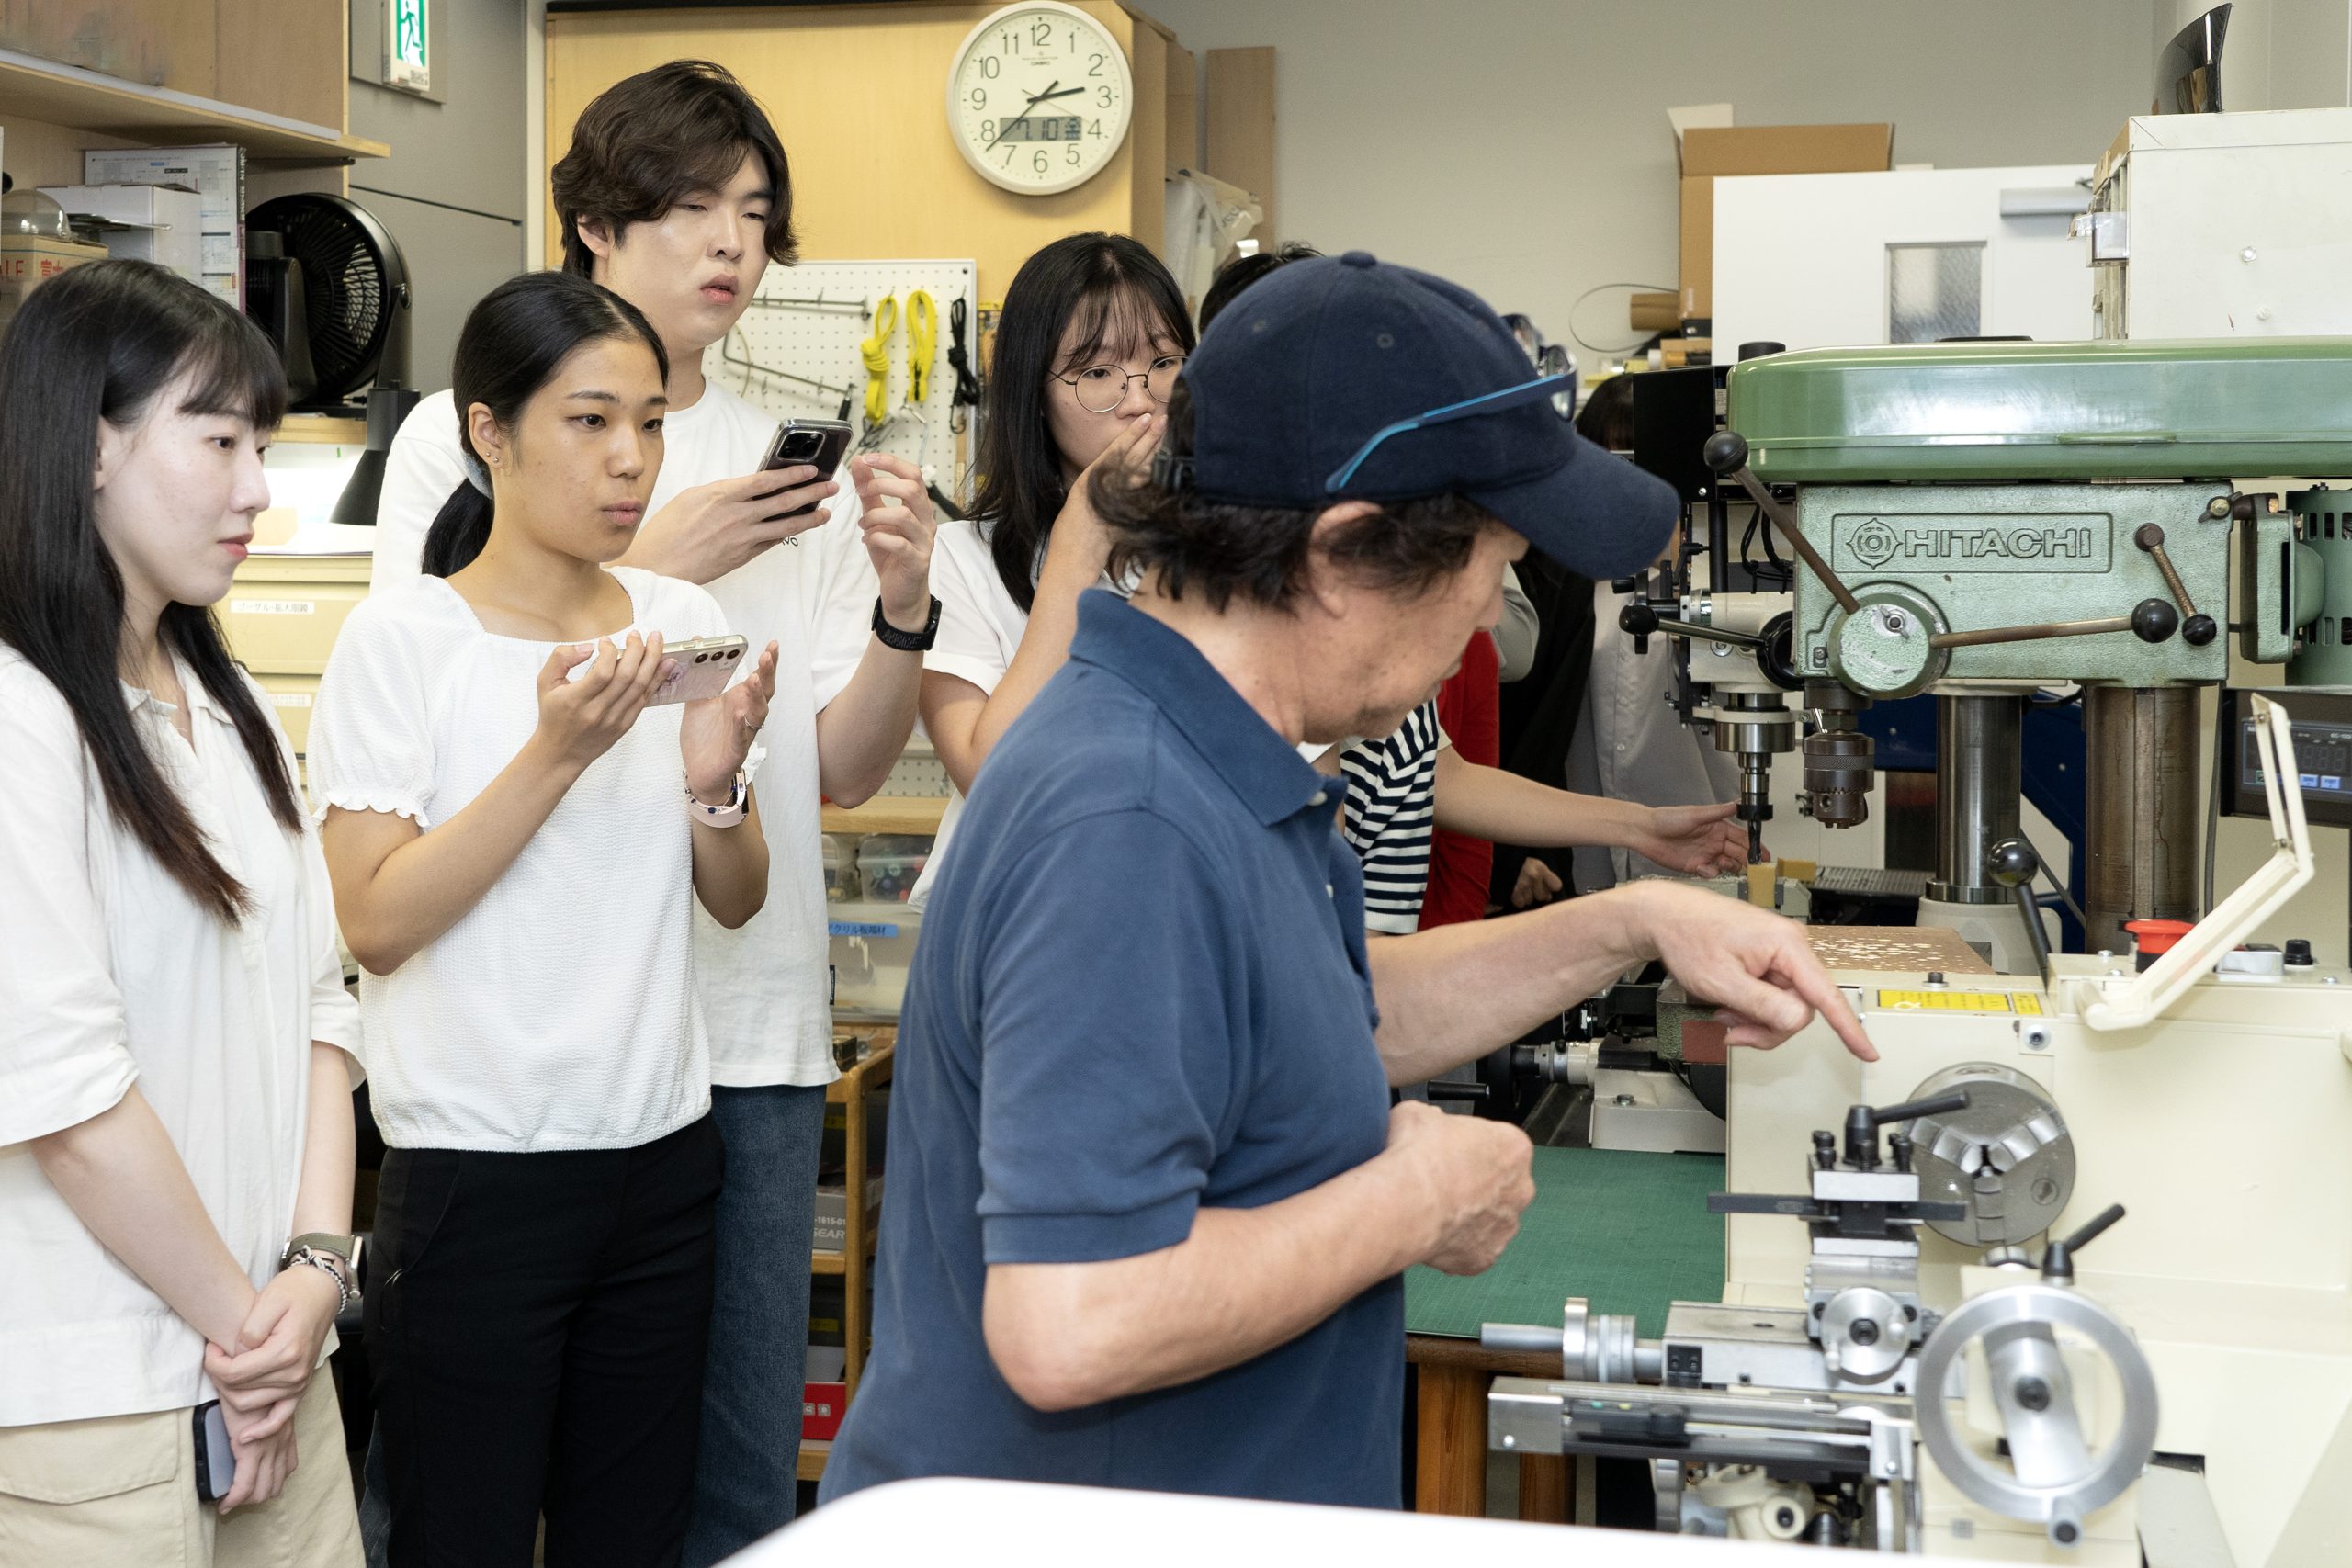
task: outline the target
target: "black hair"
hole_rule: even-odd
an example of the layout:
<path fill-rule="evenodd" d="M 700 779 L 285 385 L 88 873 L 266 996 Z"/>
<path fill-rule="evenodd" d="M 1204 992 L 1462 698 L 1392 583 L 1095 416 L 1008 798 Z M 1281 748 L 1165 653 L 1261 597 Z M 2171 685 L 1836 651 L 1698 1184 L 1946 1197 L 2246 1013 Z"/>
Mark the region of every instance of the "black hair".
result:
<path fill-rule="evenodd" d="M 664 382 L 670 362 L 658 334 L 637 308 L 613 292 L 569 272 L 535 272 L 510 277 L 476 304 L 462 328 L 452 363 L 453 395 L 460 447 L 471 471 L 487 472 L 472 443 L 469 410 L 484 404 L 501 427 L 512 428 L 527 400 L 548 383 L 567 358 L 585 344 L 605 339 L 640 338 L 651 351 Z M 469 479 L 452 491 L 430 526 L 423 551 L 423 571 L 445 579 L 472 562 L 489 540 L 493 513 L 492 498 Z"/>
<path fill-rule="evenodd" d="M 992 558 L 1006 590 L 1025 613 L 1035 602 L 1034 578 L 1048 533 L 1067 497 L 1062 461 L 1045 416 L 1048 376 L 1084 367 L 1108 344 L 1138 331 L 1148 341 L 1170 343 L 1188 355 L 1196 341 L 1180 288 L 1150 250 L 1128 236 L 1086 231 L 1052 242 L 1025 261 L 1007 290 L 997 327 L 975 469 L 978 483 L 969 514 L 988 526 Z M 1079 326 L 1076 353 L 1062 364 L 1061 342 L 1074 321 Z"/>
<path fill-rule="evenodd" d="M 126 429 L 160 412 L 159 394 L 184 383 L 178 412 L 234 415 L 266 430 L 282 420 L 287 394 L 280 361 L 266 335 L 230 303 L 167 269 L 142 261 L 90 263 L 48 281 L 28 298 L 0 342 L 0 636 L 64 697 L 111 814 L 198 904 L 231 923 L 252 910 L 251 894 L 227 869 L 134 724 L 120 686 L 125 588 L 119 568 L 97 532 L 95 479 L 102 423 Z M 232 720 L 278 824 L 291 834 L 304 822 L 277 727 L 232 660 L 209 606 L 170 603 L 162 611 L 157 636 Z"/>
<path fill-rule="evenodd" d="M 1239 293 L 1285 264 L 1321 255 L 1322 252 L 1302 243 L 1289 241 L 1272 252 L 1261 251 L 1233 258 L 1218 270 L 1199 306 L 1198 323 L 1200 332 L 1204 334 L 1214 320 Z"/>
<path fill-rule="evenodd" d="M 559 215 L 567 272 L 591 277 L 595 256 L 579 232 L 582 220 L 605 225 L 616 236 L 630 223 L 657 220 L 693 192 L 723 190 L 747 154 L 760 158 L 768 177 L 772 203 L 765 224 L 765 254 L 775 264 L 789 265 L 797 258 L 788 165 L 783 147 L 763 108 L 728 70 L 707 60 L 676 60 L 625 79 L 592 99 L 573 126 L 571 145 L 550 172 L 551 196 Z"/>
<path fill-rule="evenodd" d="M 1157 574 L 1159 591 L 1173 600 L 1196 588 L 1211 609 L 1222 612 L 1235 599 L 1272 608 L 1287 608 L 1306 583 L 1320 507 L 1295 509 L 1246 505 L 1206 499 L 1183 481 L 1166 487 L 1157 478 L 1136 483 L 1122 473 L 1101 468 L 1090 482 L 1089 502 L 1112 536 L 1111 575 L 1122 581 L 1145 572 Z M 1334 531 L 1319 547 L 1329 561 L 1381 590 L 1418 595 L 1467 565 L 1481 533 L 1499 523 L 1466 497 L 1448 493 L 1385 504 Z M 1193 452 L 1194 417 L 1190 383 L 1180 378 L 1170 400 L 1163 452 L 1175 458 Z M 1180 465 L 1156 461 L 1154 476 L 1175 473 Z"/>
<path fill-rule="evenodd" d="M 1574 422 L 1579 435 L 1608 451 L 1629 452 L 1634 447 L 1633 375 L 1621 373 L 1600 383 L 1589 391 Z"/>

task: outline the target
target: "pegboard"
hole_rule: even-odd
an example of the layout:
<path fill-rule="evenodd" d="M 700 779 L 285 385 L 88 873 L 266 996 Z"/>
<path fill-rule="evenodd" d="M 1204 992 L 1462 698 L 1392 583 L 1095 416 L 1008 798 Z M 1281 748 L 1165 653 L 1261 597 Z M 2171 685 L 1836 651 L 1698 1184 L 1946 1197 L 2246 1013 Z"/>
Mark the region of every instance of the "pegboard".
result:
<path fill-rule="evenodd" d="M 853 450 L 883 450 L 933 469 L 936 487 L 952 496 L 962 492 L 965 446 L 953 427 L 971 412 L 953 408 L 956 377 L 949 361 L 954 301 L 966 303 L 967 355 L 975 367 L 979 363 L 975 262 L 968 260 L 817 261 L 769 266 L 735 330 L 706 352 L 705 374 L 778 417 L 845 418 L 859 431 Z M 860 344 L 874 330 L 874 310 L 886 295 L 897 299 L 897 321 L 888 343 L 887 416 L 877 433 L 865 420 L 865 375 Z M 910 407 L 908 296 L 917 288 L 928 290 L 937 310 L 936 343 L 923 404 Z"/>

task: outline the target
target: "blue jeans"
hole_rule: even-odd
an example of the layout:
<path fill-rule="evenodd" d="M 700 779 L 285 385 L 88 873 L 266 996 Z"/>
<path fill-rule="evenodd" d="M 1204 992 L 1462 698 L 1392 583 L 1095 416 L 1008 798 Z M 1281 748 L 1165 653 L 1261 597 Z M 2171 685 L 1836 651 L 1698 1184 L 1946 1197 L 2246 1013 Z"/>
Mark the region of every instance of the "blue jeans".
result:
<path fill-rule="evenodd" d="M 707 1568 L 791 1522 L 795 1515 L 809 1304 L 815 1195 L 825 1103 L 823 1088 L 782 1085 L 748 1088 L 713 1087 L 712 1116 L 728 1150 L 726 1174 L 718 1206 L 718 1269 L 703 1394 L 700 1444 L 684 1559 L 684 1568 Z"/>

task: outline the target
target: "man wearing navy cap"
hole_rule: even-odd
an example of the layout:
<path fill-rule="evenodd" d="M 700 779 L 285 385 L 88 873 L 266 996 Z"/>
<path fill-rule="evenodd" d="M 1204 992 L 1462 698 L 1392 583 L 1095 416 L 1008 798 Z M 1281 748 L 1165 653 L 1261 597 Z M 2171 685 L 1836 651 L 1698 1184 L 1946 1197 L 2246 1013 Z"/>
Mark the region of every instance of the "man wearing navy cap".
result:
<path fill-rule="evenodd" d="M 1332 825 L 1340 782 L 1314 772 L 1295 746 L 1391 730 L 1442 681 L 1472 630 L 1498 618 L 1503 566 L 1529 544 L 1594 579 L 1627 574 L 1657 558 L 1676 513 L 1665 485 L 1577 437 L 1555 403 L 1566 378 L 1534 379 L 1507 327 L 1472 294 L 1358 253 L 1284 266 L 1224 311 L 1185 367 L 1150 483 L 1093 490 L 1135 595 L 1088 594 L 1069 660 L 990 755 L 929 907 L 901 1016 L 873 1357 L 828 1463 L 826 1498 L 897 1478 L 955 1473 L 1392 1507 L 1399 1502 L 1404 1269 L 1477 1272 L 1498 1257 L 1532 1195 L 1527 1139 L 1510 1126 L 1390 1101 L 1388 1091 L 1487 1053 L 1652 957 L 1726 1013 L 1733 1044 L 1776 1045 L 1820 1010 L 1858 1056 L 1875 1055 L 1796 926 L 1726 898 L 1645 883 L 1502 920 L 1365 944 L 1358 868 Z"/>

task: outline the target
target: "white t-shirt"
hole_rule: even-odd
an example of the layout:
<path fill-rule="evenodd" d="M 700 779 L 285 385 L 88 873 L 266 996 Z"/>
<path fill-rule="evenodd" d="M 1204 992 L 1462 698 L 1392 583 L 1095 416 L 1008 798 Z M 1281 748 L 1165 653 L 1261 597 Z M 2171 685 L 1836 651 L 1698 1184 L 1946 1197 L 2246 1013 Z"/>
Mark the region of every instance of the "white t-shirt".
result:
<path fill-rule="evenodd" d="M 193 739 L 179 737 L 168 704 L 124 686 L 136 727 L 220 862 L 255 900 L 252 913 L 232 926 L 199 905 L 121 825 L 106 801 L 64 697 L 13 649 L 0 650 L 0 1427 L 192 1407 L 214 1396 L 202 1370 L 204 1339 L 97 1241 L 43 1176 L 28 1141 L 80 1124 L 117 1105 L 135 1083 L 168 1134 L 211 1221 L 256 1289 L 269 1281 L 291 1228 L 304 1149 L 313 1041 L 357 1051 L 359 1013 L 343 987 L 326 872 L 314 832 L 281 828 L 231 716 L 182 665 Z"/>
<path fill-rule="evenodd" d="M 986 695 L 992 695 L 1017 651 L 1029 617 L 1003 584 L 979 525 L 968 519 L 942 522 L 935 535 L 932 563 L 933 592 L 941 603 L 941 616 L 933 649 L 924 656 L 924 668 L 968 682 Z M 965 806 L 965 795 L 951 783 L 949 798 L 933 849 L 907 902 L 916 909 L 923 908 Z"/>
<path fill-rule="evenodd" d="M 814 716 L 849 682 L 867 646 L 878 585 L 859 529 L 860 502 L 845 470 L 825 521 L 707 585 L 734 630 L 744 634 L 755 652 L 771 640 L 779 644 L 778 687 L 752 768 L 771 861 L 768 897 L 758 916 L 730 931 L 695 909 L 695 953 L 711 1044 L 712 1079 L 720 1086 L 820 1085 L 838 1077 L 831 1048 L 830 964 Z M 424 399 L 398 432 L 389 456 L 379 513 L 374 580 L 377 592 L 417 576 L 429 525 L 464 477 L 453 397 L 446 390 Z M 684 490 L 756 471 L 778 422 L 713 380 L 695 404 L 666 415 L 663 464 L 651 494 L 649 515 Z"/>
<path fill-rule="evenodd" d="M 691 839 L 679 742 L 682 704 L 646 708 L 629 731 L 584 771 L 503 874 L 453 926 L 385 976 L 362 971 L 360 989 L 374 1115 L 394 1147 L 519 1151 L 638 1147 L 704 1115 L 710 1081 L 705 1021 L 695 995 Z M 313 713 L 307 761 L 316 808 L 396 813 L 430 832 L 467 807 L 513 761 L 537 728 L 537 678 L 554 644 L 491 634 L 448 582 L 427 576 L 374 594 L 352 612 L 330 658 Z M 629 630 L 679 639 L 725 632 L 724 614 L 703 588 L 632 569 L 615 570 L 633 605 Z"/>

